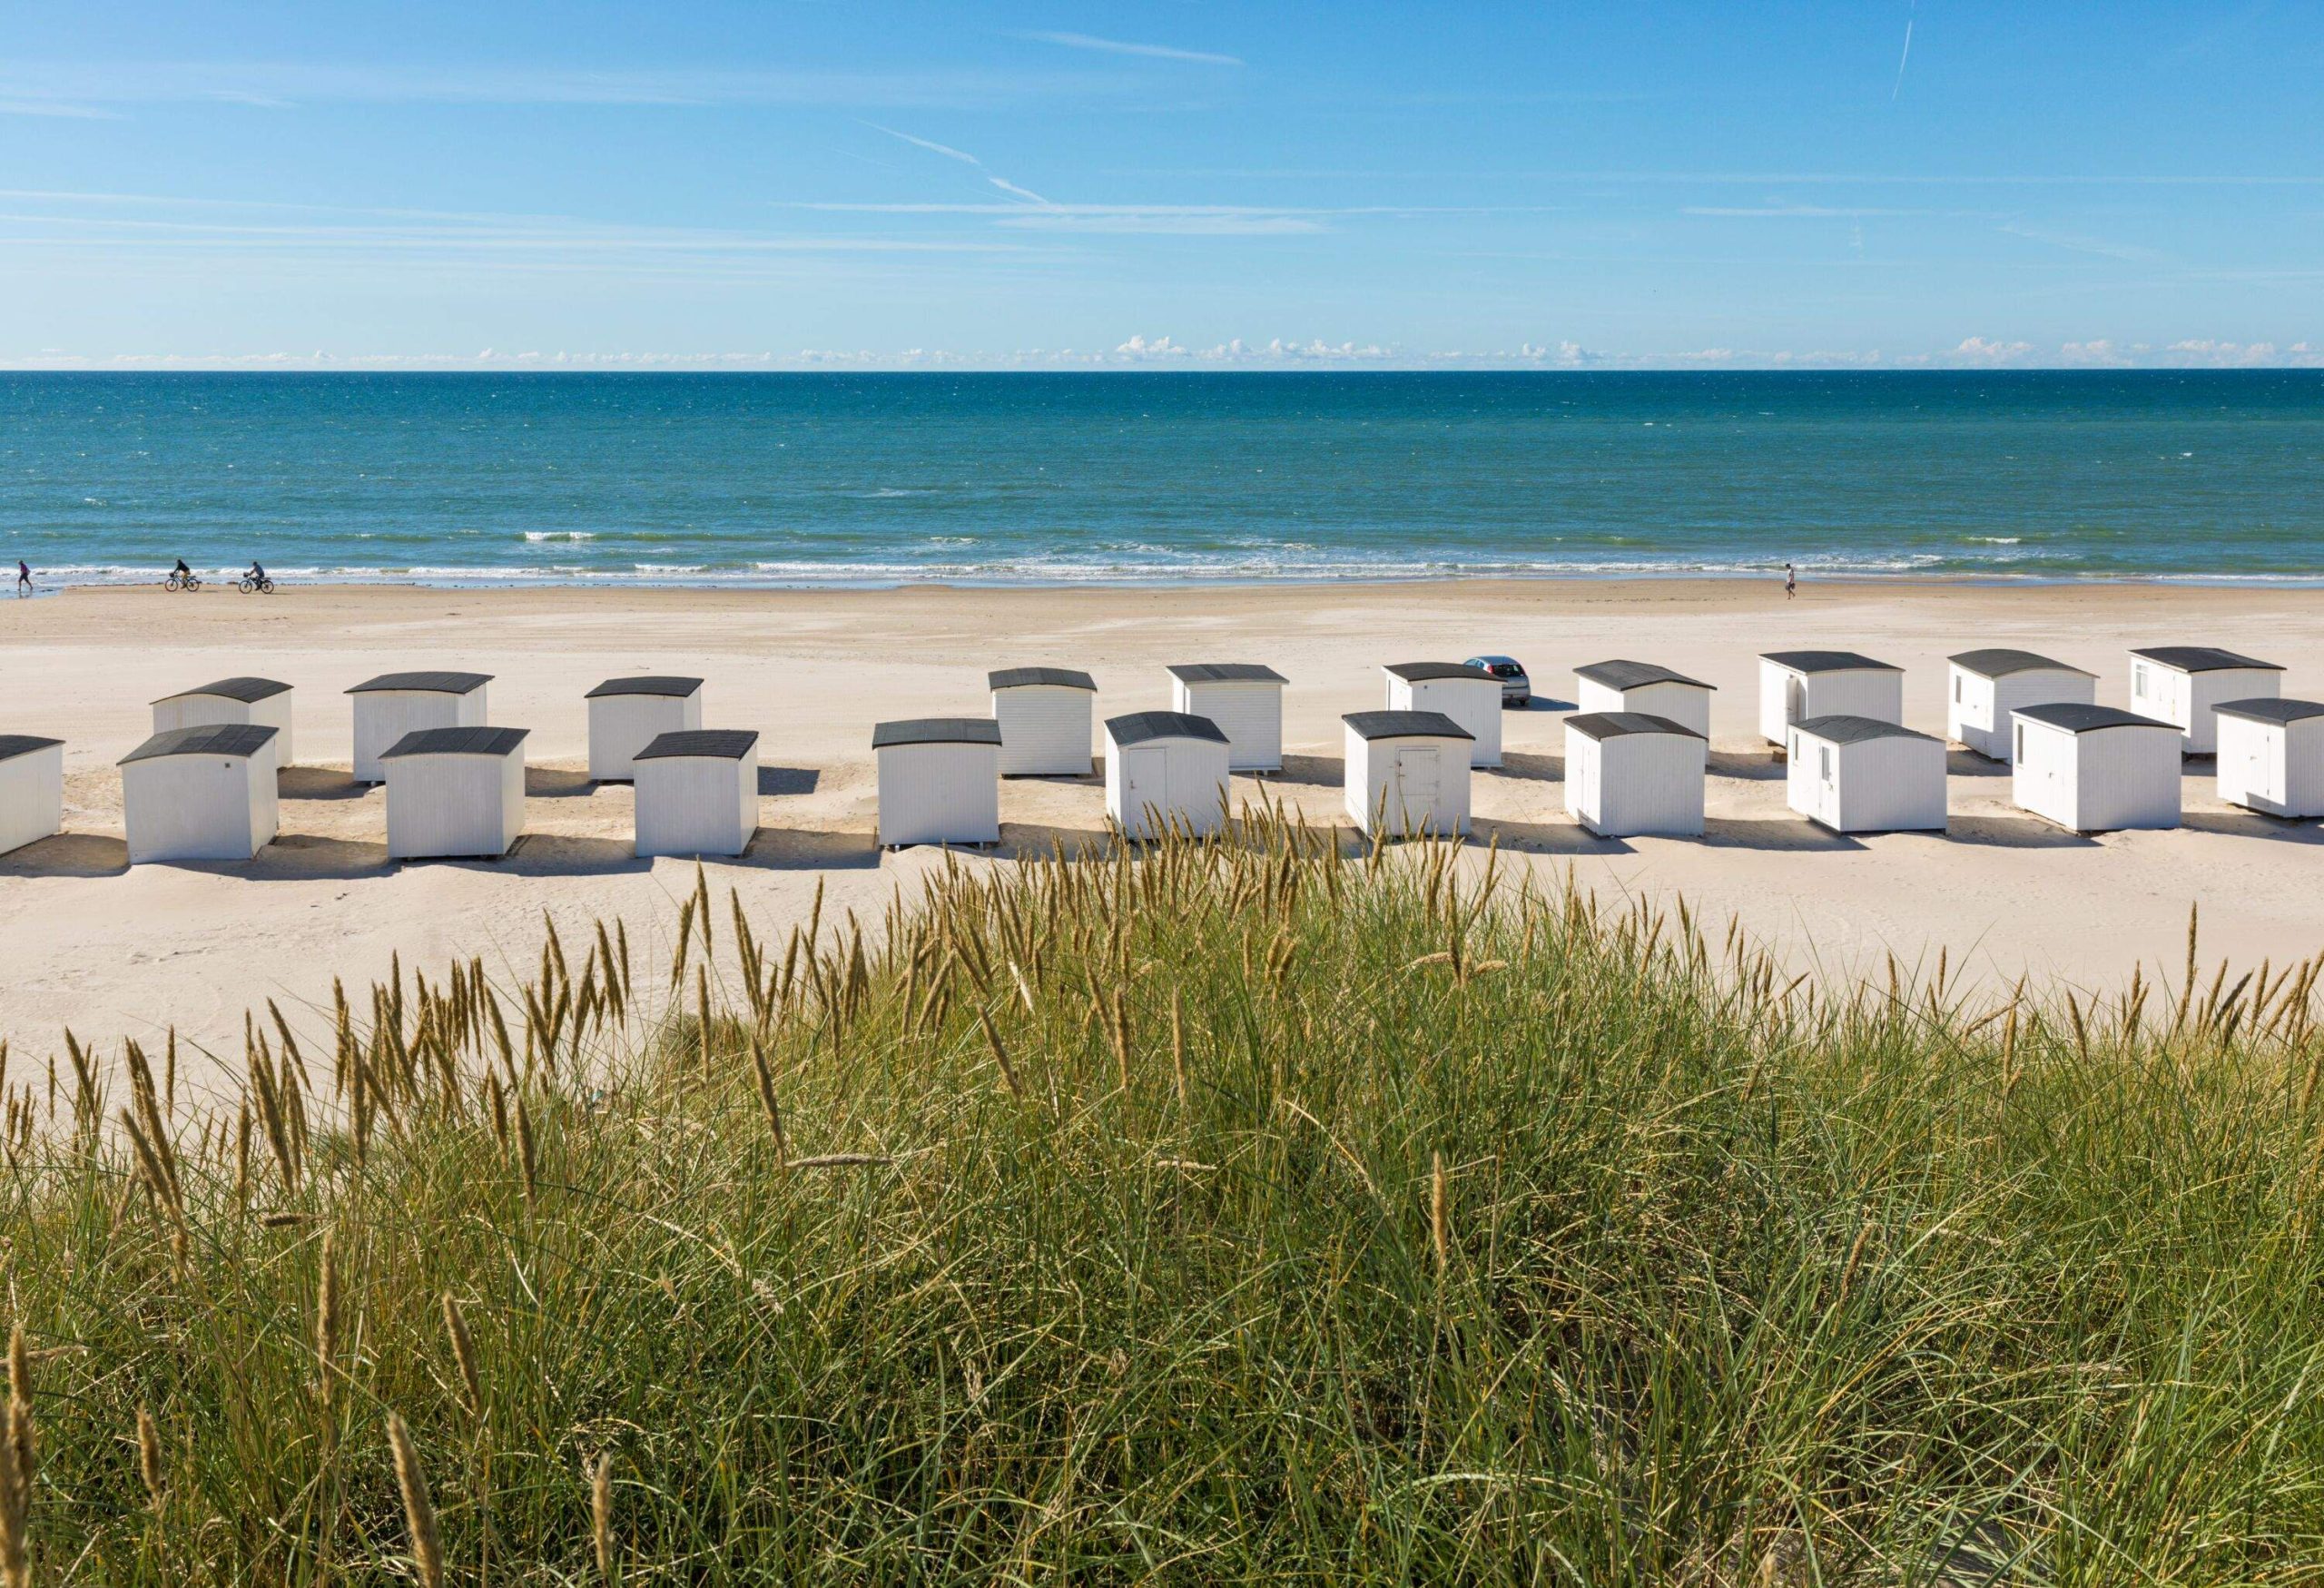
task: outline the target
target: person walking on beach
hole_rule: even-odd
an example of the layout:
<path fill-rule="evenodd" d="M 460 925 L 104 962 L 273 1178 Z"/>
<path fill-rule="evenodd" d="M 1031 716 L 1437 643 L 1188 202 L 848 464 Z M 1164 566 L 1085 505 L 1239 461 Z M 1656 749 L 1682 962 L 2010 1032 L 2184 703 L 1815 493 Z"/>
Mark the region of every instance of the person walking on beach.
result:
<path fill-rule="evenodd" d="M 1787 562 L 1786 566 L 1786 575 L 1785 590 L 1787 600 L 1796 598 L 1797 587 L 1797 577 L 1795 566 Z"/>
<path fill-rule="evenodd" d="M 19 597 L 29 596 L 33 590 L 32 571 L 26 562 L 20 558 L 16 589 Z"/>

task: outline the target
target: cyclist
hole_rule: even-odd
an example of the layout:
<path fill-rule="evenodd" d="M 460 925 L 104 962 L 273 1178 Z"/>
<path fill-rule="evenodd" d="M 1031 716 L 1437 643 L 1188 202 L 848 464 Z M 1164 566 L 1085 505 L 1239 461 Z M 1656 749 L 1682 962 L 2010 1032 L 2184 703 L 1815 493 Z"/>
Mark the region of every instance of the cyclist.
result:
<path fill-rule="evenodd" d="M 192 569 L 182 557 L 176 559 L 172 576 L 182 582 L 192 577 Z"/>
<path fill-rule="evenodd" d="M 246 577 L 253 584 L 262 587 L 267 581 L 267 577 L 261 566 L 255 557 Z"/>

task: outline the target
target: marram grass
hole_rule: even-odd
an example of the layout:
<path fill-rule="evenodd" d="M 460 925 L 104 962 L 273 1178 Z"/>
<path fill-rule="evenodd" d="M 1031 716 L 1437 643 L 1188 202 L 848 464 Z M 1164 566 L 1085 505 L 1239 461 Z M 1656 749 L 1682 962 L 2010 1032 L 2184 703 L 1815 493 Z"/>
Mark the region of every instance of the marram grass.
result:
<path fill-rule="evenodd" d="M 697 889 L 666 968 L 604 926 L 496 984 L 474 963 L 343 998 L 328 1050 L 270 1011 L 251 1024 L 248 1101 L 224 1114 L 178 1098 L 173 1050 L 99 1054 L 74 1041 L 46 1078 L 8 1080 L 6 1303 L 20 1331 L 0 1445 L 0 1583 L 1207 1582 L 2294 1583 L 2324 1578 L 2324 1160 L 2310 962 L 2233 981 L 2186 972 L 2101 1006 L 2034 992 L 1974 1005 L 1930 979 L 1822 992 L 1699 922 L 1518 886 L 1477 855 L 1424 843 L 1351 857 L 1257 812 L 1231 843 L 1181 840 L 1105 858 L 951 868 L 880 922 L 820 919 L 773 943 Z"/>

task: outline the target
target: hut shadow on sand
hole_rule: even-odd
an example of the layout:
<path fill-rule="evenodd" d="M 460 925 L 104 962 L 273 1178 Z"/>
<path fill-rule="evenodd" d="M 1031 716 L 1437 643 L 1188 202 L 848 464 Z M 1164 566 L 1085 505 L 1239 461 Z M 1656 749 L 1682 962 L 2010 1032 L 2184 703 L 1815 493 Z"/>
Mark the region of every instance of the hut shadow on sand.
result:
<path fill-rule="evenodd" d="M 357 782 L 349 768 L 316 765 L 294 765 L 280 769 L 277 786 L 278 799 L 306 801 L 340 801 L 363 799 L 379 786 Z"/>
<path fill-rule="evenodd" d="M 812 794 L 818 789 L 821 775 L 819 769 L 762 765 L 757 772 L 757 792 L 761 797 L 773 797 Z"/>
<path fill-rule="evenodd" d="M 1636 853 L 1632 845 L 1625 840 L 1595 834 L 1577 822 L 1529 822 L 1488 818 L 1472 818 L 1471 842 L 1478 845 L 1497 845 L 1505 852 L 1539 855 L 1612 856 Z"/>
<path fill-rule="evenodd" d="M 0 877 L 92 877 L 121 875 L 129 870 L 127 845 L 121 837 L 65 832 L 37 840 L 0 856 Z"/>
<path fill-rule="evenodd" d="M 1965 815 L 1955 814 L 1950 817 L 1945 836 L 1955 842 L 1991 847 L 2026 849 L 2058 849 L 2095 847 L 2097 840 L 2063 827 L 2044 818 L 2034 815 Z"/>
<path fill-rule="evenodd" d="M 1709 817 L 1700 843 L 1710 848 L 1739 848 L 1787 852 L 1860 852 L 1866 845 L 1856 837 L 1834 832 L 1802 816 L 1779 818 L 1748 818 Z M 1930 833 L 1927 836 L 1940 841 L 1943 835 Z"/>
<path fill-rule="evenodd" d="M 1477 775 L 1499 775 L 1503 777 L 1549 782 L 1563 782 L 1565 775 L 1565 760 L 1561 754 L 1519 752 L 1505 752 L 1499 768 L 1475 768 Z"/>
<path fill-rule="evenodd" d="M 1284 756 L 1282 769 L 1261 780 L 1262 786 L 1269 783 L 1294 784 L 1321 787 L 1340 788 L 1344 786 L 1345 764 L 1342 756 L 1288 754 Z"/>

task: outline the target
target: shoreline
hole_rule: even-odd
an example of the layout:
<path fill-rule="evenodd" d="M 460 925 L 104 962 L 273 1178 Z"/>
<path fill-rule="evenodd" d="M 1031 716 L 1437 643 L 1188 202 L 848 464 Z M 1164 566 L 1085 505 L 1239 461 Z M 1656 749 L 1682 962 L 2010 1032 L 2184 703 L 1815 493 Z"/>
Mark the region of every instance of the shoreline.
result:
<path fill-rule="evenodd" d="M 631 573 L 530 575 L 502 574 L 451 575 L 387 573 L 350 577 L 348 570 L 269 569 L 281 594 L 340 590 L 492 591 L 685 591 L 785 594 L 1028 591 L 1040 592 L 1329 590 L 1489 584 L 1659 584 L 1696 580 L 1725 586 L 1782 581 L 1783 565 L 1768 567 L 1515 571 L 1315 574 L 1273 577 L 1185 575 L 1143 578 L 1105 574 L 1084 579 L 944 577 L 775 578 L 758 576 L 685 577 Z M 1965 570 L 1846 570 L 1827 573 L 1802 564 L 1801 589 L 1870 586 L 2039 588 L 2324 589 L 2324 567 L 2309 573 L 2196 574 L 2183 573 L 2014 573 Z M 163 577 L 84 578 L 44 585 L 36 568 L 34 599 L 82 591 L 130 591 L 163 587 Z M 203 588 L 231 592 L 242 569 L 197 569 Z"/>
<path fill-rule="evenodd" d="M 300 1031 L 328 1011 L 331 981 L 478 955 L 518 965 L 537 955 L 544 914 L 570 932 L 618 916 L 637 934 L 672 920 L 694 866 L 633 858 L 631 790 L 586 781 L 585 691 L 604 677 L 671 672 L 705 677 L 704 725 L 761 732 L 760 835 L 747 856 L 707 864 L 714 892 L 734 888 L 765 937 L 804 917 L 820 886 L 829 912 L 872 919 L 947 859 L 941 851 L 879 852 L 872 725 L 885 719 L 986 713 L 985 669 L 1031 663 L 1078 666 L 1098 679 L 1098 718 L 1167 705 L 1167 662 L 1265 660 L 1285 673 L 1285 776 L 1233 780 L 1236 804 L 1263 796 L 1316 825 L 1343 823 L 1341 714 L 1382 704 L 1381 664 L 1506 651 L 1531 668 L 1537 708 L 1505 717 L 1506 767 L 1476 774 L 1472 854 L 1620 895 L 1685 900 L 1700 919 L 1732 918 L 1799 969 L 1839 980 L 1948 954 L 1957 982 L 2105 989 L 2182 962 L 2189 905 L 2201 908 L 2206 961 L 2288 963 L 2324 948 L 2324 825 L 2258 817 L 2217 802 L 2208 762 L 2186 764 L 2181 830 L 2077 838 L 2014 808 L 2003 769 L 1952 753 L 1949 833 L 1839 837 L 1795 816 L 1755 721 L 1758 652 L 1806 646 L 1864 650 L 1905 667 L 1906 724 L 1943 732 L 1944 656 L 1977 646 L 2018 645 L 2096 671 L 2102 702 L 2124 700 L 2130 645 L 2224 643 L 2287 665 L 2286 695 L 2324 695 L 2324 604 L 2294 588 L 1864 580 L 1807 582 L 1792 603 L 1768 579 L 1474 579 L 1232 587 L 782 590 L 722 588 L 297 587 L 272 597 L 88 586 L 0 611 L 0 730 L 64 739 L 66 833 L 0 857 L 0 1037 L 34 1057 L 59 1048 L 65 1026 L 86 1038 L 159 1037 L 171 1027 L 235 1070 L 243 1009 L 275 999 Z M 527 838 L 504 863 L 395 865 L 385 860 L 383 794 L 350 782 L 349 686 L 376 674 L 425 666 L 490 673 L 488 721 L 529 729 Z M 116 762 L 151 732 L 148 701 L 212 678 L 251 673 L 294 686 L 300 763 L 281 780 L 281 837 L 247 865 L 126 867 Z M 1573 700 L 1571 668 L 1616 656 L 1654 660 L 1717 685 L 1704 839 L 1597 840 L 1564 814 L 1561 713 Z M 1104 841 L 1102 781 L 1006 779 L 1001 849 L 960 863 L 987 866 Z"/>

